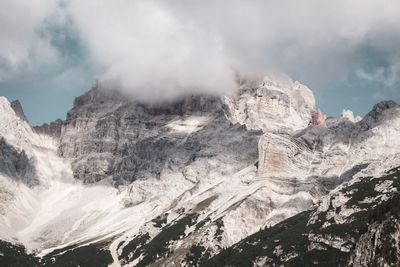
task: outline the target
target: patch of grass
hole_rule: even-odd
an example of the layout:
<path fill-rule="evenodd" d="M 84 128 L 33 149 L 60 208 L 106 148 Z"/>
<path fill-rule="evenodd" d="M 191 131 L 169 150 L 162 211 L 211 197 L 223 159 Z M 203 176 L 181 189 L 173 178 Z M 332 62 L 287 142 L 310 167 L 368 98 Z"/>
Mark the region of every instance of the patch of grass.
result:
<path fill-rule="evenodd" d="M 223 241 L 222 240 L 222 235 L 224 231 L 223 229 L 224 225 L 224 223 L 222 219 L 220 218 L 216 220 L 215 223 L 217 227 L 216 231 L 214 235 L 214 238 L 219 242 Z"/>
<path fill-rule="evenodd" d="M 4 241 L 0 241 L 0 266 L 9 267 L 73 267 L 77 266 L 84 267 L 105 267 L 112 263 L 113 261 L 111 254 L 108 250 L 104 249 L 105 244 L 92 244 L 72 249 L 66 251 L 62 249 L 53 252 L 41 258 L 39 258 L 32 254 L 28 254 L 23 246 L 9 243 Z"/>
<path fill-rule="evenodd" d="M 39 259 L 34 255 L 27 253 L 25 247 L 21 245 L 18 245 L 3 241 L 0 240 L 0 266 L 11 267 L 22 267 L 20 266 L 29 267 L 34 267 L 39 266 Z"/>
<path fill-rule="evenodd" d="M 140 255 L 144 255 L 140 262 L 136 266 L 138 267 L 143 266 L 147 266 L 155 262 L 158 258 L 163 257 L 167 257 L 171 252 L 168 246 L 170 242 L 178 240 L 182 238 L 185 234 L 186 228 L 191 226 L 195 224 L 198 216 L 197 214 L 188 214 L 180 219 L 164 227 L 159 234 L 143 246 L 142 253 L 135 252 L 132 259 L 137 259 Z"/>
<path fill-rule="evenodd" d="M 146 234 L 141 234 L 136 236 L 131 240 L 130 240 L 128 244 L 123 247 L 121 254 L 119 257 L 119 260 L 125 263 L 129 262 L 130 258 L 130 254 L 135 255 L 136 255 L 142 252 L 143 251 L 139 249 L 150 239 L 149 233 L 144 233 Z"/>
<path fill-rule="evenodd" d="M 264 256 L 269 256 L 278 267 L 280 260 L 272 253 L 277 245 L 281 245 L 283 250 L 287 252 L 288 246 L 292 251 L 292 246 L 299 247 L 302 251 L 307 245 L 307 238 L 302 235 L 303 232 L 308 220 L 309 212 L 304 212 L 286 220 L 270 228 L 264 229 L 244 239 L 235 245 L 231 247 L 224 249 L 220 253 L 209 260 L 201 264 L 200 266 L 233 266 L 248 267 L 253 266 L 253 262 L 259 257 Z"/>
<path fill-rule="evenodd" d="M 191 245 L 189 253 L 186 254 L 185 261 L 189 266 L 198 266 L 205 260 L 210 258 L 210 254 L 204 246 L 197 244 Z"/>
<path fill-rule="evenodd" d="M 206 223 L 211 221 L 212 220 L 208 217 L 204 219 L 203 220 L 196 224 L 196 228 L 194 229 L 198 230 L 203 227 Z"/>
<path fill-rule="evenodd" d="M 91 244 L 73 249 L 56 255 L 53 253 L 47 255 L 41 259 L 41 266 L 45 266 L 70 267 L 106 267 L 114 261 L 109 250 L 103 248 L 109 244 L 101 243 L 97 243 L 95 244 Z"/>

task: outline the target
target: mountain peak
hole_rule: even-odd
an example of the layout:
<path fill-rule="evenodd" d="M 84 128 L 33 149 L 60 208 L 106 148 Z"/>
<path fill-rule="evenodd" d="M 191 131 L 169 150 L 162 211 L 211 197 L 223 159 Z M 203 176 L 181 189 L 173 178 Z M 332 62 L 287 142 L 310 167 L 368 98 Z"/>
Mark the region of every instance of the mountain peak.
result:
<path fill-rule="evenodd" d="M 28 122 L 28 120 L 25 115 L 21 104 L 19 101 L 20 100 L 16 100 L 12 102 L 11 103 L 11 107 L 14 111 L 17 116 L 23 120 Z"/>
<path fill-rule="evenodd" d="M 376 104 L 375 104 L 370 113 L 372 112 L 377 113 L 381 113 L 386 110 L 397 107 L 399 107 L 399 106 L 395 101 L 391 100 L 385 100 L 380 102 Z"/>
<path fill-rule="evenodd" d="M 366 128 L 372 128 L 376 125 L 379 124 L 384 121 L 399 117 L 400 119 L 400 112 L 399 108 L 400 106 L 394 101 L 390 100 L 386 100 L 378 103 L 374 105 L 372 109 L 361 121 L 361 125 Z"/>

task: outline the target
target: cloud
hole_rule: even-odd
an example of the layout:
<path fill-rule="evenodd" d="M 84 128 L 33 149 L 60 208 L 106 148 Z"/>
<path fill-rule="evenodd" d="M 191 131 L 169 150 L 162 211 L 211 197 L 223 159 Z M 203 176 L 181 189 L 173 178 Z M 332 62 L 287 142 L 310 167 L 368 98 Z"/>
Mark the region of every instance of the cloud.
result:
<path fill-rule="evenodd" d="M 153 100 L 168 98 L 189 92 L 225 93 L 235 88 L 233 81 L 233 69 L 245 73 L 284 72 L 299 79 L 315 85 L 339 79 L 345 79 L 348 74 L 362 64 L 357 57 L 357 50 L 363 45 L 368 44 L 391 54 L 398 53 L 398 47 L 391 44 L 399 43 L 400 5 L 399 1 L 372 1 L 352 0 L 324 1 L 302 0 L 295 1 L 227 0 L 214 1 L 208 0 L 201 1 L 157 0 L 136 1 L 120 0 L 110 1 L 104 0 L 86 1 L 70 0 L 68 9 L 90 52 L 96 66 L 100 67 L 103 80 L 116 84 L 125 90 L 142 99 Z M 395 81 L 398 73 L 393 72 L 397 69 L 398 61 L 392 62 L 393 75 L 389 79 Z"/>
<path fill-rule="evenodd" d="M 0 42 L 0 78 L 5 69 L 17 68 L 30 60 L 33 54 L 43 53 L 48 56 L 34 56 L 49 61 L 63 51 L 45 38 L 37 35 L 37 29 L 48 15 L 63 18 L 59 24 L 77 33 L 80 42 L 85 46 L 92 68 L 106 86 L 117 87 L 142 101 L 156 101 L 172 99 L 182 95 L 194 93 L 225 94 L 235 90 L 234 76 L 236 71 L 246 74 L 264 74 L 270 72 L 283 72 L 312 86 L 318 86 L 345 79 L 352 72 L 364 79 L 373 79 L 392 87 L 399 83 L 400 55 L 400 2 L 396 0 L 345 0 L 329 1 L 313 0 L 279 1 L 257 0 L 198 0 L 93 0 L 89 1 L 65 0 L 54 7 L 54 1 L 40 0 L 29 1 L 15 0 L 5 0 L 9 8 L 0 15 L 0 38 L 8 42 Z M 387 59 L 386 65 L 366 70 L 359 52 L 365 45 L 382 52 Z M 15 21 L 14 17 L 23 17 L 28 19 Z M 34 15 L 29 17 L 26 13 L 32 11 Z"/>
<path fill-rule="evenodd" d="M 251 1 L 233 0 L 209 1 L 180 1 L 168 1 L 176 12 L 177 16 L 193 20 L 209 31 L 216 32 L 223 41 L 224 48 L 238 65 L 239 70 L 262 72 L 270 69 L 284 72 L 299 79 L 316 84 L 325 83 L 336 79 L 345 79 L 348 73 L 356 68 L 361 62 L 357 55 L 357 50 L 364 45 L 369 45 L 393 55 L 399 52 L 400 30 L 400 2 L 391 0 L 377 1 L 348 0 L 328 1 L 306 0 L 288 1 L 290 0 L 274 1 L 255 0 Z"/>
<path fill-rule="evenodd" d="M 35 68 L 44 64 L 48 64 L 57 60 L 57 50 L 53 48 L 51 44 L 37 31 L 39 27 L 49 15 L 53 14 L 58 5 L 54 1 L 40 0 L 25 1 L 21 0 L 3 0 L 1 4 L 0 15 L 0 81 L 8 79 L 14 74 L 16 74 L 23 69 Z"/>
<path fill-rule="evenodd" d="M 211 94 L 226 93 L 235 87 L 233 78 L 234 72 L 226 55 L 219 36 L 214 36 L 188 21 L 182 20 L 176 16 L 170 9 L 155 1 L 101 1 L 71 1 L 68 9 L 76 26 L 89 50 L 94 63 L 101 75 L 102 82 L 113 87 L 117 86 L 142 101 L 150 101 L 169 100 L 189 93 L 198 92 Z"/>

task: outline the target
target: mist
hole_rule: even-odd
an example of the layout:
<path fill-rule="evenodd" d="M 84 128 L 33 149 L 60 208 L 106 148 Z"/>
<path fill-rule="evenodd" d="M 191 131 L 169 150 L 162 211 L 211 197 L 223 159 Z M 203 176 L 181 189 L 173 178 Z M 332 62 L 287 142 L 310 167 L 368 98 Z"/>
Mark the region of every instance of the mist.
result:
<path fill-rule="evenodd" d="M 138 100 L 152 102 L 172 99 L 189 94 L 228 94 L 236 91 L 235 75 L 238 71 L 241 75 L 261 75 L 272 72 L 284 73 L 308 85 L 315 86 L 345 79 L 351 73 L 356 73 L 361 79 L 372 80 L 397 89 L 400 75 L 400 2 L 387 0 L 373 1 L 351 0 L 326 1 L 306 0 L 291 1 L 231 0 L 210 1 L 144 0 L 85 1 L 71 0 L 63 1 L 54 6 L 48 1 L 34 0 L 37 15 L 30 21 L 22 21 L 14 34 L 16 22 L 6 16 L 2 18 L 0 38 L 10 45 L 4 48 L 4 42 L 0 42 L 0 78 L 7 75 L 6 69 L 17 69 L 24 62 L 46 58 L 46 62 L 56 61 L 58 52 L 46 37 L 37 35 L 37 28 L 55 14 L 62 14 L 67 22 L 65 26 L 76 32 L 78 39 L 87 50 L 88 60 L 98 78 L 105 87 L 118 88 Z M 367 46 L 385 55 L 388 61 L 377 69 L 366 69 L 359 51 Z M 31 57 L 33 51 L 42 51 L 46 56 Z M 10 47 L 22 47 L 10 54 Z M 7 1 L 9 5 L 15 1 Z"/>

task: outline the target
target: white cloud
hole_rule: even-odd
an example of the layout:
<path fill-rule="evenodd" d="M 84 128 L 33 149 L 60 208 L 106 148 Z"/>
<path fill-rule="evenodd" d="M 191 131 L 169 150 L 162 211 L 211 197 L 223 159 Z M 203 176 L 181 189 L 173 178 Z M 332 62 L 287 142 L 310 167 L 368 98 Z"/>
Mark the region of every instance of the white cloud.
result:
<path fill-rule="evenodd" d="M 383 74 L 357 72 L 362 76 L 392 84 L 399 82 L 400 34 L 400 0 L 338 0 L 334 1 L 314 0 L 283 0 L 279 1 L 259 0 L 112 0 L 65 0 L 61 10 L 55 6 L 55 1 L 41 0 L 3 0 L 0 16 L 0 80 L 5 71 L 20 67 L 23 62 L 49 61 L 56 60 L 57 53 L 46 39 L 39 38 L 35 31 L 50 13 L 70 19 L 90 54 L 91 64 L 104 82 L 114 87 L 118 86 L 138 99 L 148 101 L 156 101 L 174 98 L 181 95 L 195 92 L 221 94 L 235 89 L 233 69 L 248 74 L 262 74 L 268 72 L 284 72 L 312 85 L 343 79 L 350 73 L 364 68 L 357 52 L 364 44 L 382 52 L 392 59 Z"/>
<path fill-rule="evenodd" d="M 140 100 L 145 101 L 155 101 L 172 99 L 191 92 L 216 93 L 227 92 L 234 88 L 233 73 L 224 49 L 218 36 L 214 36 L 187 21 L 181 20 L 176 16 L 169 9 L 154 1 L 128 1 L 124 0 L 110 1 L 70 1 L 69 11 L 87 46 L 88 46 L 95 65 L 99 67 L 102 74 L 103 83 L 109 83 L 113 86 L 117 85 Z"/>
<path fill-rule="evenodd" d="M 58 56 L 56 51 L 46 39 L 42 38 L 37 30 L 47 17 L 53 13 L 57 6 L 56 1 L 40 0 L 32 0 L 28 1 L 20 0 L 2 0 L 0 11 L 0 81 L 7 79 L 14 74 L 19 72 L 22 69 L 37 67 L 43 64 L 47 64 L 56 60 Z"/>
<path fill-rule="evenodd" d="M 86 1 L 70 0 L 69 11 L 87 45 L 96 65 L 101 67 L 104 80 L 116 82 L 125 90 L 142 99 L 155 100 L 168 98 L 192 91 L 225 93 L 234 88 L 232 68 L 245 73 L 264 73 L 268 71 L 278 71 L 285 72 L 312 84 L 328 82 L 333 79 L 344 79 L 348 73 L 358 67 L 356 52 L 360 45 L 367 44 L 392 53 L 398 52 L 398 46 L 389 47 L 394 38 L 400 40 L 396 34 L 400 29 L 400 2 L 394 0 L 374 1 L 352 0 L 324 1 L 310 0 L 284 1 L 206 0 L 201 1 L 159 0 L 144 0 Z M 386 34 L 387 45 L 382 48 L 382 34 Z"/>
<path fill-rule="evenodd" d="M 400 60 L 391 60 L 391 63 L 387 66 L 383 67 L 381 66 L 376 68 L 371 71 L 366 71 L 365 69 L 361 68 L 356 71 L 356 75 L 360 78 L 372 82 L 379 83 L 392 90 L 399 86 L 400 80 Z"/>
<path fill-rule="evenodd" d="M 167 1 L 178 16 L 190 20 L 194 20 L 208 31 L 217 32 L 223 41 L 223 45 L 242 70 L 262 72 L 269 69 L 281 71 L 313 83 L 326 82 L 332 79 L 339 79 L 343 78 L 360 63 L 355 53 L 361 45 L 371 45 L 381 50 L 385 50 L 390 54 L 399 52 L 398 46 L 400 39 L 400 2 L 395 0 L 373 0 L 369 1 L 357 0 L 341 0 L 331 1 L 309 0 L 295 0 L 268 1 L 260 0 L 246 1 L 242 0 L 198 1 L 185 1 L 172 0 Z"/>

